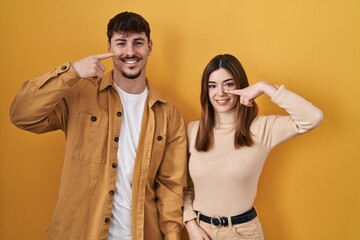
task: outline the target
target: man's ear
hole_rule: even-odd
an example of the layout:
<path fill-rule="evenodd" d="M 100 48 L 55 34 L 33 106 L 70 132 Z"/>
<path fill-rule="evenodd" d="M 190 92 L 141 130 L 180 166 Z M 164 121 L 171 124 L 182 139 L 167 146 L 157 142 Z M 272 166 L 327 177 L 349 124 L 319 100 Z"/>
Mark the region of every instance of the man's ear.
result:
<path fill-rule="evenodd" d="M 148 56 L 150 56 L 152 52 L 153 43 L 151 39 L 148 44 L 149 49 Z"/>
<path fill-rule="evenodd" d="M 107 44 L 108 52 L 111 52 L 111 44 L 108 40 Z"/>

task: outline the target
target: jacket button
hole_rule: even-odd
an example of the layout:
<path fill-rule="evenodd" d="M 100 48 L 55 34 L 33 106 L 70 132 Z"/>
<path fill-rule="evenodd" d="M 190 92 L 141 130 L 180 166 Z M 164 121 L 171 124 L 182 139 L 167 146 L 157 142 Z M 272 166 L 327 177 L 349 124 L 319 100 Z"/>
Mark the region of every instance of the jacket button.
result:
<path fill-rule="evenodd" d="M 66 70 L 67 68 L 66 64 L 65 66 L 64 64 L 61 68 L 61 70 Z"/>
<path fill-rule="evenodd" d="M 118 136 L 117 138 L 116 136 L 114 139 L 115 142 L 118 142 L 119 140 Z"/>
<path fill-rule="evenodd" d="M 112 163 L 112 168 L 117 168 L 117 163 Z"/>
<path fill-rule="evenodd" d="M 109 223 L 110 222 L 110 218 L 105 218 L 105 223 Z"/>
<path fill-rule="evenodd" d="M 162 136 L 157 136 L 157 140 L 160 141 L 162 140 Z"/>
<path fill-rule="evenodd" d="M 98 119 L 97 118 L 96 116 L 92 116 L 91 119 L 92 122 L 94 122 Z"/>
<path fill-rule="evenodd" d="M 115 114 L 119 117 L 123 116 L 122 115 L 122 112 L 119 111 Z"/>
<path fill-rule="evenodd" d="M 115 192 L 112 190 L 110 192 L 109 190 L 109 195 L 113 196 Z"/>

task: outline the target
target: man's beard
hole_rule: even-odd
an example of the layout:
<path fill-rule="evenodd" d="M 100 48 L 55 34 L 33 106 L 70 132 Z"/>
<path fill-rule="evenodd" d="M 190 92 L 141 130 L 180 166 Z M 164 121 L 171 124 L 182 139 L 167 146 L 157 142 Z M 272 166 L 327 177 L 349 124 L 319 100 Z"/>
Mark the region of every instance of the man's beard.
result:
<path fill-rule="evenodd" d="M 123 71 L 122 72 L 123 77 L 130 79 L 134 79 L 138 78 L 141 74 L 141 70 L 139 70 L 139 72 L 131 74 L 129 73 L 127 73 Z"/>

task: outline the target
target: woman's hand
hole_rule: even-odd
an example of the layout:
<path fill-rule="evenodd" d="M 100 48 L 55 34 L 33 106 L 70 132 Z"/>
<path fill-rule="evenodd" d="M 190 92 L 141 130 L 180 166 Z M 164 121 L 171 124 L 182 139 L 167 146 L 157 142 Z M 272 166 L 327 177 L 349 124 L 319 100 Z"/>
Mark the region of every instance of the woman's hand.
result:
<path fill-rule="evenodd" d="M 256 99 L 256 98 L 264 93 L 270 97 L 271 99 L 278 89 L 274 84 L 263 81 L 254 84 L 242 89 L 230 90 L 225 90 L 226 93 L 234 94 L 240 96 L 240 103 L 246 106 L 252 107 L 252 102 Z"/>
<path fill-rule="evenodd" d="M 191 221 L 186 222 L 186 227 L 189 237 L 190 240 L 210 240 L 209 236 L 206 233 L 197 223 L 195 220 L 196 219 L 189 220 Z"/>

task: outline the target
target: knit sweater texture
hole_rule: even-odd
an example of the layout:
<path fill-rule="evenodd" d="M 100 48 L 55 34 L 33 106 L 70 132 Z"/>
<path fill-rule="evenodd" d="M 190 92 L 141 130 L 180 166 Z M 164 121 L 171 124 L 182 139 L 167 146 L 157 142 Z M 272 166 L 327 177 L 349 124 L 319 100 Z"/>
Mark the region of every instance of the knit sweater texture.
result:
<path fill-rule="evenodd" d="M 199 211 L 208 216 L 232 216 L 240 214 L 250 209 L 253 205 L 256 197 L 259 178 L 266 159 L 271 150 L 280 143 L 307 132 L 318 126 L 321 121 L 323 116 L 321 111 L 311 103 L 298 95 L 288 90 L 282 85 L 271 99 L 276 104 L 280 107 L 286 110 L 289 115 L 277 115 L 259 116 L 255 118 L 250 128 L 253 138 L 254 144 L 250 147 L 242 147 L 239 149 L 235 149 L 234 142 L 235 111 L 215 114 L 214 143 L 212 149 L 206 152 L 198 152 L 194 146 L 199 125 L 199 121 L 190 122 L 188 126 L 189 164 L 189 185 L 186 190 L 184 196 L 184 222 L 196 218 L 196 214 L 194 210 Z"/>

